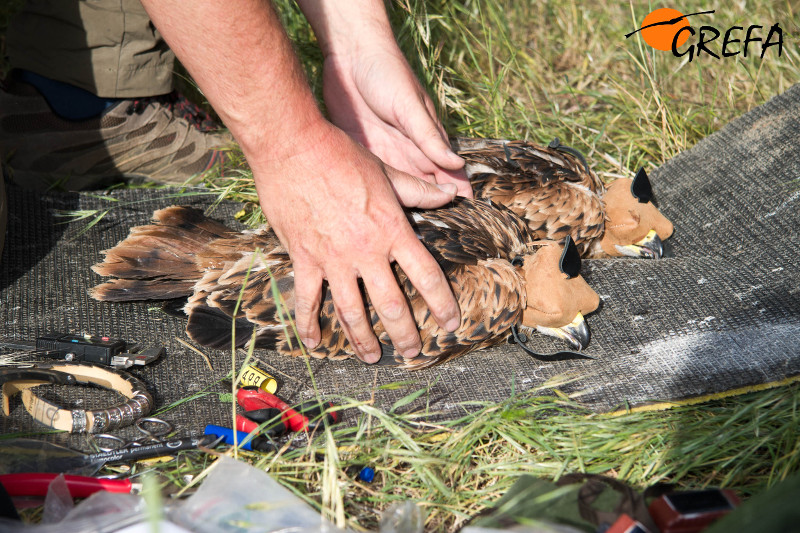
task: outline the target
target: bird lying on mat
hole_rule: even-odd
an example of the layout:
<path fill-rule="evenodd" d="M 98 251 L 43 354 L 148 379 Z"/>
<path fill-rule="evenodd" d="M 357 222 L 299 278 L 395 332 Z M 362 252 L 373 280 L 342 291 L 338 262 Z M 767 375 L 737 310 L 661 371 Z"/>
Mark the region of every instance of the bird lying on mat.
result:
<path fill-rule="evenodd" d="M 547 148 L 527 142 L 487 139 L 451 138 L 453 148 L 466 162 L 465 168 L 477 198 L 488 199 L 507 207 L 526 220 L 537 238 L 562 241 L 569 235 L 574 239 L 582 256 L 592 258 L 622 256 L 659 258 L 663 255 L 662 241 L 673 234 L 673 224 L 651 203 L 652 187 L 643 168 L 634 179 L 616 179 L 607 188 L 591 170 L 579 151 L 559 144 L 557 138 Z"/>
<path fill-rule="evenodd" d="M 568 241 L 566 248 L 552 241 L 536 242 L 523 220 L 506 209 L 488 202 L 459 199 L 454 207 L 430 211 L 410 211 L 407 216 L 416 233 L 442 267 L 461 307 L 462 325 L 452 333 L 439 328 L 423 300 L 398 266 L 393 265 L 400 286 L 407 296 L 421 336 L 422 353 L 412 360 L 396 355 L 387 359 L 409 369 L 424 368 L 506 340 L 512 331 L 519 341 L 518 330 L 529 334 L 535 330 L 567 340 L 574 350 L 586 346 L 590 337 L 582 315 L 596 310 L 600 299 L 580 275 L 580 257 L 574 244 Z M 99 275 L 116 277 L 91 289 L 94 299 L 109 301 L 152 300 L 189 297 L 183 309 L 188 317 L 187 334 L 198 343 L 215 348 L 231 348 L 232 318 L 241 293 L 241 300 L 235 322 L 237 347 L 247 346 L 255 330 L 255 346 L 300 356 L 299 343 L 281 318 L 282 313 L 294 314 L 294 274 L 288 254 L 268 227 L 242 232 L 234 231 L 191 208 L 174 206 L 154 212 L 152 225 L 132 228 L 128 237 L 105 254 L 104 260 L 92 268 Z M 343 359 L 355 355 L 337 319 L 329 290 L 324 286 L 320 317 L 321 343 L 308 353 L 317 358 Z M 395 351 L 367 297 L 367 312 L 386 355 Z M 559 352 L 553 360 L 582 357 L 572 352 Z M 274 295 L 279 293 L 283 306 L 276 305 Z"/>

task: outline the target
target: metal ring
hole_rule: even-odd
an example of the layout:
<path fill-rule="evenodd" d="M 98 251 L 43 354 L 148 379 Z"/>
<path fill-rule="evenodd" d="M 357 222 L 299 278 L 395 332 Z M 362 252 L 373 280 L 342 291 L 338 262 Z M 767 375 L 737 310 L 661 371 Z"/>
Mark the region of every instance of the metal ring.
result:
<path fill-rule="evenodd" d="M 147 393 L 137 392 L 136 395 L 130 400 L 137 403 L 140 406 L 142 411 L 141 415 L 145 415 L 149 414 L 151 410 L 154 403 L 152 397 Z"/>
<path fill-rule="evenodd" d="M 137 420 L 135 423 L 136 428 L 147 437 L 152 440 L 156 441 L 172 432 L 175 428 L 169 422 L 155 417 L 145 417 Z M 144 426 L 149 423 L 156 426 L 156 428 L 160 427 L 161 429 L 150 430 Z"/>
<path fill-rule="evenodd" d="M 119 406 L 113 406 L 105 410 L 108 416 L 109 423 L 108 428 L 110 430 L 118 429 L 121 425 L 122 421 L 122 412 Z"/>
<path fill-rule="evenodd" d="M 131 405 L 132 402 L 129 401 L 119 406 L 122 414 L 122 426 L 127 426 L 134 422 L 136 418 L 135 411 Z"/>
<path fill-rule="evenodd" d="M 147 399 L 140 396 L 134 396 L 129 403 L 133 411 L 134 419 L 138 419 L 145 415 L 149 409 L 149 405 L 147 405 Z"/>
<path fill-rule="evenodd" d="M 77 409 L 75 410 L 71 410 L 72 422 L 72 426 L 71 433 L 82 433 L 86 431 L 87 425 L 87 412 L 84 410 Z"/>
<path fill-rule="evenodd" d="M 117 436 L 111 434 L 101 433 L 99 434 L 94 434 L 91 438 L 95 441 L 102 439 L 119 443 L 119 446 L 113 447 L 103 446 L 97 445 L 98 449 L 103 452 L 107 452 L 119 450 L 127 447 L 129 443 L 123 439 Z"/>
<path fill-rule="evenodd" d="M 108 429 L 109 421 L 108 414 L 103 410 L 91 410 L 93 417 L 92 433 L 101 432 Z"/>

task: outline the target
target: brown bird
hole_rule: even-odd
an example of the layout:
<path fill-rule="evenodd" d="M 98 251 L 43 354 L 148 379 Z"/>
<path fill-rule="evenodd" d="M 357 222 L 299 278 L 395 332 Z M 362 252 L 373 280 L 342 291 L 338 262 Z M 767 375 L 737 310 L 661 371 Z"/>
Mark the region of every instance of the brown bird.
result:
<path fill-rule="evenodd" d="M 598 308 L 599 298 L 580 275 L 580 256 L 571 241 L 565 248 L 553 241 L 535 242 L 526 224 L 513 213 L 489 202 L 461 199 L 451 208 L 428 211 L 409 211 L 406 216 L 420 239 L 440 264 L 451 285 L 462 312 L 461 326 L 452 333 L 439 328 L 421 297 L 398 266 L 393 265 L 399 284 L 405 293 L 418 326 L 422 342 L 421 356 L 405 360 L 396 353 L 365 293 L 366 310 L 384 350 L 383 360 L 411 369 L 424 368 L 506 340 L 511 330 L 530 334 L 534 330 L 566 339 L 575 350 L 587 345 L 590 336 L 582 316 Z M 115 277 L 91 289 L 91 295 L 98 300 L 113 301 L 189 298 L 183 309 L 188 316 L 187 333 L 197 343 L 216 348 L 231 348 L 232 319 L 235 315 L 235 345 L 242 348 L 252 342 L 259 348 L 274 349 L 284 354 L 301 355 L 301 349 L 288 324 L 294 308 L 294 274 L 289 256 L 269 227 L 240 232 L 232 230 L 192 208 L 174 206 L 154 212 L 152 224 L 131 229 L 129 237 L 106 252 L 104 260 L 92 268 L 97 274 Z M 307 353 L 318 358 L 344 359 L 355 355 L 336 317 L 329 289 L 324 285 L 320 317 L 321 343 Z M 581 355 L 562 351 L 554 359 L 576 358 Z"/>
<path fill-rule="evenodd" d="M 617 179 L 606 187 L 588 165 L 580 152 L 560 144 L 557 139 L 546 147 L 523 141 L 489 139 L 451 138 L 454 150 L 467 162 L 465 167 L 476 197 L 504 205 L 526 220 L 535 236 L 540 239 L 550 239 L 562 242 L 569 234 L 576 243 L 582 256 L 592 258 L 622 256 L 660 258 L 663 253 L 662 241 L 673 234 L 673 225 L 652 203 L 652 188 L 645 170 L 641 169 L 634 179 Z"/>

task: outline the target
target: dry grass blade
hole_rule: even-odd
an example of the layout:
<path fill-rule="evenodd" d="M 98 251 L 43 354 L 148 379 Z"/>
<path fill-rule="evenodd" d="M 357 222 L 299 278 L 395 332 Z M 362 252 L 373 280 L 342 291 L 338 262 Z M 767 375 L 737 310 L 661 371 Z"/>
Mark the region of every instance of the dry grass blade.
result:
<path fill-rule="evenodd" d="M 190 350 L 202 357 L 209 369 L 209 370 L 213 372 L 213 367 L 210 358 L 200 350 L 190 344 L 182 339 L 175 337 L 175 340 Z"/>
<path fill-rule="evenodd" d="M 648 1 L 579 3 L 551 0 L 516 2 L 509 0 L 396 0 L 389 9 L 398 42 L 437 105 L 451 134 L 531 139 L 547 143 L 555 136 L 587 154 L 601 177 L 628 176 L 641 166 L 656 167 L 753 107 L 782 92 L 800 79 L 797 9 L 793 2 L 729 3 L 713 0 L 702 7 L 716 10 L 712 24 L 723 29 L 736 25 L 781 23 L 784 30 L 783 53 L 718 60 L 697 57 L 691 62 L 648 48 L 638 36 L 623 38 L 654 7 Z M 266 457 L 241 451 L 237 456 L 265 470 L 337 523 L 359 529 L 377 529 L 380 512 L 396 501 L 414 500 L 426 507 L 428 531 L 455 531 L 505 493 L 521 473 L 554 478 L 567 472 L 582 471 L 615 476 L 641 488 L 663 480 L 684 487 L 735 486 L 746 495 L 764 489 L 800 469 L 800 438 L 797 433 L 800 387 L 793 385 L 663 412 L 628 413 L 614 418 L 596 415 L 550 389 L 516 395 L 497 405 L 464 404 L 460 419 L 443 422 L 426 409 L 414 410 L 427 391 L 410 382 L 385 385 L 408 392 L 389 412 L 350 398 L 336 399 L 358 412 L 358 420 L 348 427 L 327 427 L 309 439 L 287 440 L 280 452 Z M 317 96 L 321 95 L 321 56 L 314 35 L 294 1 L 275 1 Z M 239 218 L 251 227 L 264 222 L 251 176 L 240 153 L 239 170 L 207 183 L 218 197 L 246 202 Z M 193 475 L 190 487 L 202 480 L 209 462 L 186 456 L 179 465 L 159 466 L 183 488 L 182 474 Z M 378 474 L 371 485 L 354 479 L 351 469 L 365 465 L 373 466 Z M 72 215 L 91 221 L 100 213 L 77 212 Z M 285 314 L 287 330 L 294 330 L 290 313 Z"/>

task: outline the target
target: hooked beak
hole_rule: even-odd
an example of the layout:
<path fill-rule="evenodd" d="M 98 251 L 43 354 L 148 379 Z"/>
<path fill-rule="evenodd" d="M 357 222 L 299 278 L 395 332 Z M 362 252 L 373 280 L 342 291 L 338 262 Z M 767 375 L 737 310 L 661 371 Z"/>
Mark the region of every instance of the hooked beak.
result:
<path fill-rule="evenodd" d="M 565 340 L 569 345 L 571 349 L 578 351 L 583 349 L 588 345 L 590 338 L 590 333 L 588 327 L 582 314 L 578 313 L 571 323 L 561 327 L 555 328 L 540 326 L 536 327 L 537 331 L 543 334 L 556 337 Z"/>
<path fill-rule="evenodd" d="M 638 242 L 633 244 L 624 246 L 620 245 L 615 245 L 616 249 L 625 256 L 634 257 L 640 257 L 650 259 L 660 259 L 663 255 L 663 245 L 661 240 L 655 230 L 650 230 L 645 238 Z"/>

